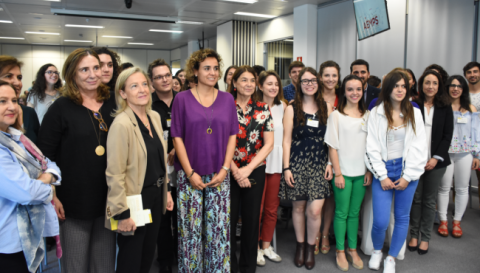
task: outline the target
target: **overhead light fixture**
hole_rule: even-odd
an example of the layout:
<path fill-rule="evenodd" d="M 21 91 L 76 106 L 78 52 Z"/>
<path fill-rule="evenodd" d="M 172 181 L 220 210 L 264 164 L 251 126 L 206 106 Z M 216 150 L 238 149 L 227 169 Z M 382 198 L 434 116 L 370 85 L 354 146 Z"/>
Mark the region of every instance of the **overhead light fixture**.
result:
<path fill-rule="evenodd" d="M 33 43 L 31 44 L 38 45 L 61 45 L 59 44 L 45 43 Z"/>
<path fill-rule="evenodd" d="M 132 14 L 115 13 L 107 12 L 86 11 L 82 10 L 53 9 L 52 7 L 51 12 L 52 14 L 57 15 L 72 16 L 81 17 L 111 19 L 127 20 L 140 21 L 157 22 L 164 23 L 175 23 L 174 19 L 168 17 L 152 16 Z"/>
<path fill-rule="evenodd" d="M 43 1 L 54 2 L 61 2 L 61 0 L 45 0 Z"/>
<path fill-rule="evenodd" d="M 181 24 L 187 24 L 200 25 L 204 24 L 203 22 L 187 21 L 176 21 L 176 23 Z"/>
<path fill-rule="evenodd" d="M 85 40 L 64 40 L 64 42 L 79 42 L 90 43 L 93 41 Z"/>
<path fill-rule="evenodd" d="M 155 45 L 152 43 L 138 43 L 130 42 L 127 44 L 132 45 Z"/>
<path fill-rule="evenodd" d="M 87 25 L 80 25 L 66 24 L 65 27 L 69 27 L 82 28 L 95 28 L 99 29 L 100 28 L 104 28 L 103 26 L 99 26 Z"/>
<path fill-rule="evenodd" d="M 284 42 L 294 42 L 294 40 L 292 39 L 288 39 L 284 40 Z"/>
<path fill-rule="evenodd" d="M 36 34 L 51 35 L 60 35 L 60 33 L 56 33 L 44 32 L 39 32 L 27 31 L 24 33 L 29 34 Z"/>
<path fill-rule="evenodd" d="M 151 29 L 148 31 L 153 32 L 158 32 L 173 33 L 183 33 L 183 31 L 166 30 L 155 29 Z"/>
<path fill-rule="evenodd" d="M 0 23 L 14 23 L 12 21 L 8 20 L 0 20 Z"/>
<path fill-rule="evenodd" d="M 25 40 L 25 38 L 21 37 L 0 37 L 0 39 L 5 39 L 20 40 Z"/>
<path fill-rule="evenodd" d="M 258 2 L 257 0 L 224 0 L 222 1 L 233 2 L 241 3 L 252 4 Z"/>
<path fill-rule="evenodd" d="M 101 37 L 108 38 L 112 38 L 127 39 L 131 39 L 134 37 L 126 36 L 114 36 L 104 35 Z"/>
<path fill-rule="evenodd" d="M 241 12 L 237 12 L 233 14 L 237 15 L 250 16 L 255 17 L 270 18 L 274 18 L 278 16 L 273 15 L 261 14 L 253 13 Z"/>

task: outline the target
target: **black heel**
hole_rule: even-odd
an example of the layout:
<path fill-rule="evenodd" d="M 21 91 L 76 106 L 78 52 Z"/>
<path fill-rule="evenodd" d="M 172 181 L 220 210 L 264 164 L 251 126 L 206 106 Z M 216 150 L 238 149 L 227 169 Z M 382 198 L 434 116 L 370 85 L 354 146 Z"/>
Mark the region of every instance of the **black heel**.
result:
<path fill-rule="evenodd" d="M 418 246 L 413 246 L 407 245 L 408 250 L 412 252 L 417 251 L 417 248 L 418 250 L 419 251 L 421 250 L 419 249 L 418 248 Z"/>
<path fill-rule="evenodd" d="M 427 253 L 428 253 L 428 249 L 424 250 L 423 250 L 419 248 L 418 249 L 418 253 L 419 255 L 423 255 Z"/>

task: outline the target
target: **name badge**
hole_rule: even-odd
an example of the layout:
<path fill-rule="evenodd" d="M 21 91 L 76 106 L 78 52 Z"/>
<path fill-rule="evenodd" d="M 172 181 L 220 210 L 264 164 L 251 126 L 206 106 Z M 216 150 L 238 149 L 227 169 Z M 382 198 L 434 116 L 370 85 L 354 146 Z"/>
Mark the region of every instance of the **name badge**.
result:
<path fill-rule="evenodd" d="M 367 125 L 365 121 L 362 121 L 361 123 L 361 127 L 362 131 L 367 132 L 368 132 Z"/>
<path fill-rule="evenodd" d="M 169 132 L 165 130 L 163 132 L 163 137 L 166 142 L 168 140 Z"/>
<path fill-rule="evenodd" d="M 465 117 L 458 117 L 457 119 L 457 123 L 463 124 L 467 123 L 467 118 Z"/>
<path fill-rule="evenodd" d="M 170 128 L 171 126 L 171 119 L 167 119 L 167 127 Z"/>
<path fill-rule="evenodd" d="M 387 138 L 388 141 L 391 142 L 395 140 L 395 136 L 393 135 L 388 135 Z"/>
<path fill-rule="evenodd" d="M 307 126 L 313 127 L 317 128 L 319 125 L 319 121 L 317 120 L 308 119 L 307 122 Z"/>

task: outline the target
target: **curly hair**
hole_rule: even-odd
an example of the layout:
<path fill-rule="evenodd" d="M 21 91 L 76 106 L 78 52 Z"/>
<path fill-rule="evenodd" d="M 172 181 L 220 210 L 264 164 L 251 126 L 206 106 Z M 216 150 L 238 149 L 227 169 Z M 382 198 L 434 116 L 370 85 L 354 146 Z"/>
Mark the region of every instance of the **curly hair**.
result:
<path fill-rule="evenodd" d="M 106 84 L 110 89 L 110 91 L 114 92 L 116 82 L 119 74 L 121 73 L 119 64 L 121 64 L 120 56 L 115 52 L 105 47 L 93 47 L 92 50 L 96 52 L 98 56 L 99 55 L 103 54 L 107 54 L 111 57 L 113 66 L 113 73 L 112 78 L 108 84 Z"/>
<path fill-rule="evenodd" d="M 81 105 L 83 103 L 83 99 L 81 95 L 75 80 L 76 73 L 77 67 L 82 59 L 87 56 L 91 56 L 95 57 L 100 64 L 100 60 L 96 52 L 91 49 L 78 48 L 71 53 L 67 58 L 64 64 L 62 72 L 62 76 L 65 81 L 65 85 L 62 90 L 62 95 L 70 99 L 77 104 Z M 97 101 L 104 101 L 110 98 L 110 90 L 108 86 L 103 84 L 100 84 L 97 90 Z"/>
<path fill-rule="evenodd" d="M 41 101 L 45 100 L 46 95 L 45 91 L 47 86 L 45 74 L 49 67 L 55 67 L 56 69 L 56 66 L 50 63 L 43 65 L 38 71 L 36 75 L 36 78 L 30 94 L 28 95 L 31 96 L 37 96 L 37 98 Z M 54 90 L 59 90 L 63 85 L 60 76 L 59 76 L 57 81 L 54 85 Z"/>
<path fill-rule="evenodd" d="M 428 75 L 432 75 L 436 77 L 438 82 L 438 90 L 434 97 L 434 98 L 433 102 L 435 106 L 440 107 L 446 106 L 451 104 L 450 100 L 450 96 L 447 93 L 445 87 L 444 82 L 443 82 L 440 74 L 434 70 L 426 70 L 420 78 L 418 84 L 418 98 L 417 100 L 423 103 L 426 101 L 426 97 L 423 88 L 423 84 L 425 80 L 425 79 Z"/>
<path fill-rule="evenodd" d="M 206 58 L 211 57 L 215 58 L 218 62 L 219 66 L 218 72 L 219 78 L 216 80 L 220 80 L 222 75 L 222 67 L 223 65 L 221 56 L 214 50 L 209 48 L 205 48 L 207 49 L 202 49 L 192 53 L 192 54 L 187 61 L 185 69 L 186 75 L 186 80 L 198 84 L 198 79 L 195 75 L 195 70 L 199 70 L 201 62 L 205 61 Z"/>
<path fill-rule="evenodd" d="M 308 72 L 315 76 L 317 83 L 318 88 L 316 93 L 314 94 L 314 98 L 316 102 L 318 110 L 316 114 L 319 118 L 320 122 L 325 125 L 327 124 L 328 115 L 328 111 L 326 103 L 323 98 L 322 94 L 320 90 L 320 82 L 317 73 L 315 69 L 311 67 L 306 67 L 301 70 L 296 86 L 295 98 L 294 102 L 295 114 L 297 117 L 297 124 L 301 126 L 305 126 L 305 115 L 303 109 L 303 101 L 304 95 L 303 93 L 301 80 L 304 74 Z"/>

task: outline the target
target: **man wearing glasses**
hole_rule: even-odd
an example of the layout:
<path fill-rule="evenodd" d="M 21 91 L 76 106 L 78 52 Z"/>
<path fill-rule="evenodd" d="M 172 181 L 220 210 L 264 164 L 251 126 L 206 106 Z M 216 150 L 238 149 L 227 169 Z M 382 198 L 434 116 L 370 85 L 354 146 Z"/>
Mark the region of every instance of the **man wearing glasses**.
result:
<path fill-rule="evenodd" d="M 173 168 L 173 164 L 175 152 L 173 145 L 173 141 L 170 135 L 171 119 L 171 108 L 177 92 L 172 90 L 172 74 L 170 66 L 162 59 L 156 59 L 148 66 L 148 73 L 154 90 L 152 94 L 152 109 L 160 114 L 164 134 L 163 137 L 168 143 L 168 159 L 167 164 L 169 169 Z M 177 210 L 175 205 L 174 209 L 165 213 L 162 218 L 157 242 L 158 248 L 158 259 L 160 266 L 160 273 L 172 273 L 172 262 L 175 258 L 173 253 L 177 253 L 178 236 L 177 233 Z M 176 204 L 176 173 L 174 170 L 169 176 L 171 188 L 171 192 L 174 204 Z M 172 226 L 174 235 L 172 238 Z"/>

